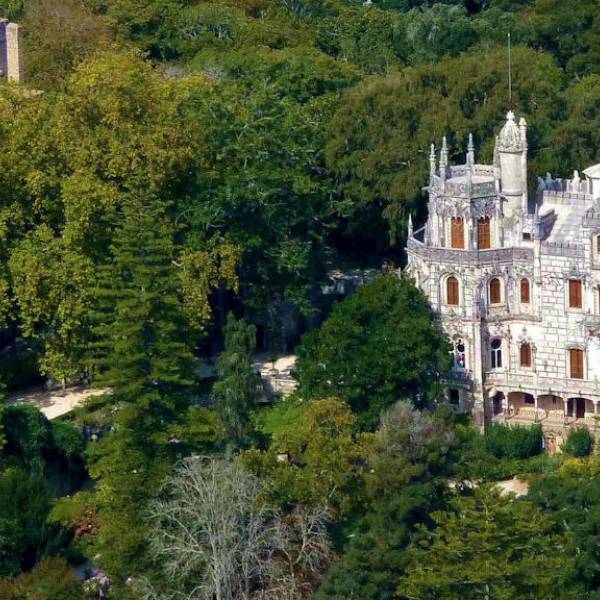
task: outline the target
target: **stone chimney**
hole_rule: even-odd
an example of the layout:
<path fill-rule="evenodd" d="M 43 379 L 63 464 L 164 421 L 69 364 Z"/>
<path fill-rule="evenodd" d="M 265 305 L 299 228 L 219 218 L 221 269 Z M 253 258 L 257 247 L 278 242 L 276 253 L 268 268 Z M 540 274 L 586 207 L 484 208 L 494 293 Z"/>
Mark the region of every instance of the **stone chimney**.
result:
<path fill-rule="evenodd" d="M 12 23 L 6 24 L 6 44 L 7 66 L 7 77 L 9 81 L 13 81 L 17 83 L 24 83 L 23 47 L 22 30 L 18 24 Z"/>

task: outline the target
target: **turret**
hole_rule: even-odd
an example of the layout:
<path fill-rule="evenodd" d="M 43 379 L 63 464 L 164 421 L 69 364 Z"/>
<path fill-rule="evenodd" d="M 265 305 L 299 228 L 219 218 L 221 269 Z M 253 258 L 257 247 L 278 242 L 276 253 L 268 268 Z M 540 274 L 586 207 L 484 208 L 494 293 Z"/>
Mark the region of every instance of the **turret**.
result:
<path fill-rule="evenodd" d="M 515 122 L 514 112 L 509 111 L 506 118 L 506 122 L 497 138 L 496 150 L 499 162 L 502 194 L 507 198 L 508 202 L 505 213 L 509 216 L 527 209 L 527 155 L 526 124 L 523 118 L 518 126 Z"/>
<path fill-rule="evenodd" d="M 473 166 L 475 162 L 475 157 L 473 137 L 472 133 L 469 133 L 468 142 L 468 147 L 467 151 L 466 162 L 468 166 Z"/>
<path fill-rule="evenodd" d="M 432 142 L 430 152 L 430 174 L 431 176 L 435 175 L 436 169 L 436 161 L 435 146 Z"/>

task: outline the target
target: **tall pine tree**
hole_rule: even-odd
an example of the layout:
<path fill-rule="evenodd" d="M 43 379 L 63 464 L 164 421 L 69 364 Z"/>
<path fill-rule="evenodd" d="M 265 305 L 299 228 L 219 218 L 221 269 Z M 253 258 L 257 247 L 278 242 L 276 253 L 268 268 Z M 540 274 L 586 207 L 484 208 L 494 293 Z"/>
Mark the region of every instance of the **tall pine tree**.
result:
<path fill-rule="evenodd" d="M 124 577 L 144 567 L 145 529 L 140 516 L 146 501 L 156 492 L 178 454 L 178 444 L 171 439 L 170 428 L 189 408 L 189 389 L 193 358 L 179 290 L 180 284 L 175 263 L 174 229 L 165 205 L 156 198 L 137 197 L 124 209 L 123 220 L 114 237 L 111 261 L 99 270 L 97 291 L 96 331 L 97 339 L 92 348 L 93 361 L 97 372 L 96 381 L 112 389 L 115 411 L 113 430 L 91 448 L 91 474 L 99 480 L 99 491 L 103 509 L 99 543 L 103 563 L 113 574 Z"/>

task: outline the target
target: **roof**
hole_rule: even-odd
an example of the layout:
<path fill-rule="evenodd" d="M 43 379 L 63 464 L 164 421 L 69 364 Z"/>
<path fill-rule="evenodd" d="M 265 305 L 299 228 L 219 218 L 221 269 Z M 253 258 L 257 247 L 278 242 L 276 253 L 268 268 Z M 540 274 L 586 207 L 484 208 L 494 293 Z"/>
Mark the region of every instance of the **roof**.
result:
<path fill-rule="evenodd" d="M 597 164 L 589 167 L 582 172 L 588 177 L 592 179 L 600 178 L 600 163 Z"/>

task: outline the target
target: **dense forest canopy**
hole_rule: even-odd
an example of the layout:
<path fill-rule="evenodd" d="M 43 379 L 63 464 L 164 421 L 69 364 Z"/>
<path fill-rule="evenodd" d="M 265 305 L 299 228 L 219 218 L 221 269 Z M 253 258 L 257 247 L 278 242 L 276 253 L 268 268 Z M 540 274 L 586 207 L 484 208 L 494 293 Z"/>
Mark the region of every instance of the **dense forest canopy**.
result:
<path fill-rule="evenodd" d="M 599 598 L 597 533 L 599 473 L 590 438 L 571 439 L 562 459 L 540 456 L 540 431 L 477 433 L 467 422 L 434 407 L 448 359 L 448 346 L 425 300 L 409 280 L 386 272 L 332 309 L 322 290 L 329 270 L 402 264 L 407 221 L 424 219 L 429 146 L 447 136 L 452 160 L 462 159 L 471 132 L 481 160 L 491 161 L 494 135 L 507 109 L 507 33 L 513 42 L 513 103 L 529 123 L 529 169 L 533 186 L 537 174 L 567 175 L 600 160 L 600 6 L 597 0 L 372 0 L 38 0 L 0 0 L 0 15 L 24 26 L 26 86 L 0 83 L 0 380 L 7 392 L 45 380 L 65 386 L 81 380 L 111 391 L 64 419 L 50 422 L 34 409 L 7 406 L 0 417 L 0 597 L 12 600 L 98 598 L 101 590 L 111 598 L 332 599 L 476 598 L 492 593 L 501 598 Z M 266 408 L 251 361 L 257 350 L 297 350 L 299 392 Z M 463 488 L 459 483 L 537 472 L 538 478 L 527 501 L 501 498 L 493 487 Z M 82 588 L 69 567 L 95 558 L 98 571 Z M 217 355 L 215 381 L 197 380 L 198 364 Z M 498 529 L 505 532 L 501 547 L 505 560 L 488 570 Z M 482 548 L 456 564 L 445 549 L 461 554 L 467 541 Z M 70 481 L 69 493 L 56 487 L 56 471 Z M 212 502 L 221 510 L 218 521 L 199 504 Z"/>

